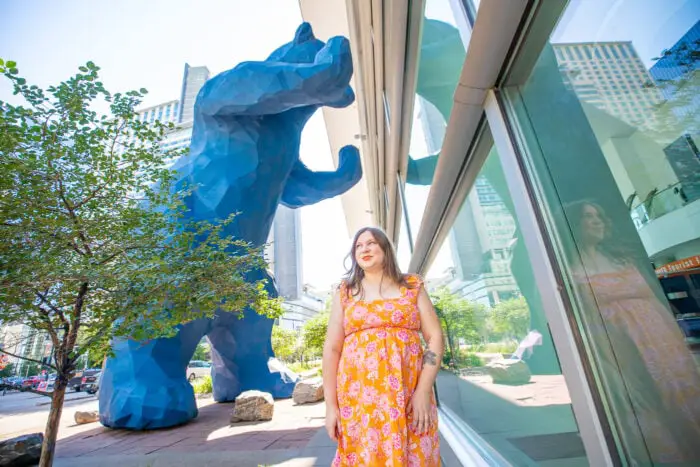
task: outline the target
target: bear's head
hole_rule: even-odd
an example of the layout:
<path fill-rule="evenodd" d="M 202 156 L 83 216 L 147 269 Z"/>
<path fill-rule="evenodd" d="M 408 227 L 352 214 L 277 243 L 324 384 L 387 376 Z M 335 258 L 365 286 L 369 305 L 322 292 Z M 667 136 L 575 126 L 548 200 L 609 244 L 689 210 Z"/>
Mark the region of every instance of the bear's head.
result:
<path fill-rule="evenodd" d="M 317 53 L 326 45 L 321 41 L 315 38 L 310 24 L 305 22 L 299 26 L 292 41 L 276 49 L 267 59 L 267 61 L 293 63 L 313 63 Z"/>

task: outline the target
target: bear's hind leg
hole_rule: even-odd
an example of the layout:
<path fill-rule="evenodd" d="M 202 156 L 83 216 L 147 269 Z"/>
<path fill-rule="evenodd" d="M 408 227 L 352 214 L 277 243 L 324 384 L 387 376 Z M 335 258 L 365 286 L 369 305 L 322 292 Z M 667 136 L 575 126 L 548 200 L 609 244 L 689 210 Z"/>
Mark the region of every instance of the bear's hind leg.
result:
<path fill-rule="evenodd" d="M 193 389 L 186 376 L 186 368 L 200 340 L 211 329 L 211 320 L 204 318 L 183 325 L 175 337 L 155 339 L 144 343 L 131 340 L 120 340 L 114 343 L 114 357 L 108 359 L 100 382 L 99 401 L 100 420 L 103 425 L 113 428 L 121 428 L 139 430 L 164 428 L 179 425 L 196 417 L 198 413 Z"/>

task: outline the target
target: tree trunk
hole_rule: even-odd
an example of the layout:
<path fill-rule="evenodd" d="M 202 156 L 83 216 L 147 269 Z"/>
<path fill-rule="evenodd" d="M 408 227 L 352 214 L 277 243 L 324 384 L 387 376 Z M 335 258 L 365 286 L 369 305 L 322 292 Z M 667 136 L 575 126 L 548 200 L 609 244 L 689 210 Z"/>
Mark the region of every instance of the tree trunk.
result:
<path fill-rule="evenodd" d="M 56 379 L 56 383 L 52 397 L 51 407 L 45 430 L 39 467 L 51 467 L 53 463 L 57 438 L 67 385 L 67 381 L 60 377 Z"/>
<path fill-rule="evenodd" d="M 445 325 L 447 337 L 447 341 L 450 351 L 450 368 L 455 368 L 456 366 L 456 354 L 455 356 L 453 345 L 452 338 L 449 325 L 447 319 L 443 318 Z"/>

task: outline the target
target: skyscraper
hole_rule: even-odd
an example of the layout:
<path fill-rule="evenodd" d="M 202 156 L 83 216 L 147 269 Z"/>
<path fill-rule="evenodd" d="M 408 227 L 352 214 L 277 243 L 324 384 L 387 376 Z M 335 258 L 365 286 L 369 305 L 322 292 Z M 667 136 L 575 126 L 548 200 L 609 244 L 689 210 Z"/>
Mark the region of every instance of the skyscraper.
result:
<path fill-rule="evenodd" d="M 193 121 L 193 110 L 197 94 L 206 81 L 209 79 L 210 73 L 206 66 L 193 67 L 186 63 L 185 66 L 182 86 L 182 90 L 180 98 L 181 107 L 178 122 L 182 123 Z"/>
<path fill-rule="evenodd" d="M 666 100 L 664 108 L 672 134 L 677 137 L 673 142 L 664 148 L 664 152 L 680 183 L 676 189 L 681 190 L 687 203 L 700 199 L 700 151 L 698 150 L 700 134 L 696 110 L 700 107 L 700 76 L 696 73 L 700 65 L 700 21 L 698 21 L 670 48 L 661 53 L 661 57 L 649 71 Z"/>
<path fill-rule="evenodd" d="M 515 223 L 509 211 L 493 187 L 485 177 L 481 176 L 476 179 L 475 188 L 467 198 L 462 206 L 449 236 L 454 271 L 453 282 L 449 285 L 453 290 L 468 299 L 488 306 L 492 306 L 517 294 L 517 287 L 510 273 L 510 250 L 515 230 Z M 429 154 L 438 154 L 444 138 L 445 122 L 438 110 L 424 99 L 419 97 L 417 115 L 425 140 L 425 144 Z"/>
<path fill-rule="evenodd" d="M 186 149 L 190 146 L 192 131 L 194 106 L 198 92 L 210 76 L 210 72 L 206 66 L 193 67 L 185 63 L 180 100 L 173 100 L 154 106 L 142 109 L 137 112 L 139 116 L 143 121 L 151 123 L 158 121 L 165 124 L 174 123 L 177 127 L 167 134 L 161 145 L 164 150 L 179 150 Z"/>
<path fill-rule="evenodd" d="M 700 48 L 700 21 L 699 21 L 691 28 L 669 49 L 663 52 L 661 57 L 649 71 L 654 80 L 658 82 L 663 81 L 673 81 L 686 76 L 689 70 L 696 70 L 700 65 L 697 53 Z M 662 86 L 662 92 L 665 98 L 669 98 L 673 97 L 675 89 L 666 86 Z M 697 107 L 692 107 L 689 105 L 690 108 L 697 109 Z"/>
<path fill-rule="evenodd" d="M 652 78 L 631 42 L 596 42 L 594 43 L 568 43 L 552 44 L 561 72 L 567 79 L 566 84 L 572 88 L 581 101 L 588 103 L 634 127 L 643 128 L 653 127 L 655 122 L 654 107 L 663 100 L 660 91 L 654 86 L 650 86 Z"/>
<path fill-rule="evenodd" d="M 303 286 L 302 280 L 301 235 L 299 210 L 279 206 L 273 224 L 272 241 L 273 255 L 272 268 L 276 281 L 279 295 L 287 300 L 295 300 L 301 297 Z"/>

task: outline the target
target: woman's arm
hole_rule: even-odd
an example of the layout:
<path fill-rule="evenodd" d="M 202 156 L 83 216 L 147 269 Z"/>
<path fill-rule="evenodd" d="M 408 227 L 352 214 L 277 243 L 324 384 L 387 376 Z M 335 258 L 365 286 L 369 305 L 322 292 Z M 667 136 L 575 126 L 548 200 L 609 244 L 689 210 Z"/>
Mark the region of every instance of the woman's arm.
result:
<path fill-rule="evenodd" d="M 423 355 L 422 370 L 411 403 L 410 409 L 413 413 L 412 427 L 419 433 L 427 432 L 429 425 L 434 422 L 431 408 L 433 387 L 439 370 L 444 350 L 444 345 L 441 326 L 433 305 L 426 290 L 421 286 L 418 298 L 418 303 L 421 325 L 421 332 L 427 345 Z"/>
<path fill-rule="evenodd" d="M 338 366 L 344 341 L 343 312 L 340 297 L 340 290 L 335 293 L 333 298 L 329 320 L 326 339 L 324 344 L 322 366 L 324 397 L 326 404 L 326 426 L 329 436 L 336 441 L 339 431 L 338 404 L 336 387 Z"/>

